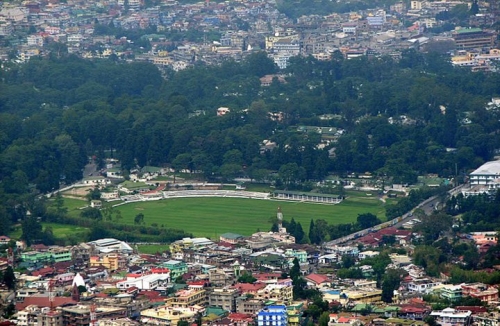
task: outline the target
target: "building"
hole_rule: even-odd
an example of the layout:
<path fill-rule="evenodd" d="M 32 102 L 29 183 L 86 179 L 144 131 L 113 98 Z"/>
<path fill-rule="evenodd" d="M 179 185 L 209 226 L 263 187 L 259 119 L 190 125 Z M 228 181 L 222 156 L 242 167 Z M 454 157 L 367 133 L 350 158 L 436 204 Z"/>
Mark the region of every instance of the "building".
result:
<path fill-rule="evenodd" d="M 59 326 L 63 326 L 63 320 L 61 312 L 57 311 L 51 311 L 49 307 L 43 307 L 41 308 L 36 305 L 31 305 L 18 312 L 17 325 L 23 326 L 42 325 Z"/>
<path fill-rule="evenodd" d="M 495 35 L 494 34 L 482 31 L 480 28 L 470 28 L 466 29 L 460 29 L 454 32 L 452 36 L 455 42 L 457 49 L 461 49 L 484 48 L 490 48 L 494 46 Z"/>
<path fill-rule="evenodd" d="M 215 288 L 209 295 L 209 306 L 218 307 L 230 312 L 236 312 L 236 298 L 239 297 L 239 290 L 232 288 Z"/>
<path fill-rule="evenodd" d="M 496 179 L 500 178 L 500 161 L 491 161 L 482 165 L 471 173 L 469 175 L 469 183 L 472 185 L 486 185 L 492 182 Z"/>
<path fill-rule="evenodd" d="M 192 306 L 197 305 L 206 305 L 207 301 L 207 294 L 205 290 L 201 289 L 190 289 L 188 290 L 183 290 L 179 291 L 172 297 L 165 299 L 165 302 L 168 307 L 179 308 L 183 308 L 187 309 Z"/>
<path fill-rule="evenodd" d="M 225 115 L 230 112 L 230 109 L 226 107 L 219 107 L 217 110 L 217 116 L 221 116 Z"/>
<path fill-rule="evenodd" d="M 269 306 L 261 310 L 257 315 L 257 326 L 266 326 L 270 325 L 277 326 L 288 326 L 288 318 L 287 313 L 286 306 L 282 305 L 276 305 L 274 306 Z"/>
<path fill-rule="evenodd" d="M 108 253 L 114 251 L 116 251 L 126 253 L 132 253 L 133 251 L 132 247 L 125 242 L 112 238 L 104 238 L 106 239 L 101 239 L 89 242 L 88 243 L 89 245 L 94 246 L 97 252 L 101 252 Z"/>
<path fill-rule="evenodd" d="M 164 305 L 164 306 L 158 307 L 141 311 L 141 324 L 164 325 L 177 325 L 179 321 L 193 321 L 195 316 L 199 311 L 195 309 L 191 308 L 176 308 Z"/>
<path fill-rule="evenodd" d="M 141 290 L 153 290 L 158 287 L 166 285 L 170 280 L 170 275 L 168 272 L 163 274 L 151 274 L 147 275 L 133 274 L 128 274 L 126 280 L 118 282 L 116 285 L 118 289 L 123 290 L 130 288 L 135 287 Z"/>
<path fill-rule="evenodd" d="M 75 306 L 64 307 L 60 308 L 63 318 L 63 324 L 66 325 L 78 326 L 82 325 L 89 326 L 91 319 L 90 321 L 91 306 L 83 305 L 77 305 Z M 97 320 L 104 318 L 121 318 L 126 317 L 127 313 L 127 309 L 124 307 L 112 307 L 98 306 L 95 312 Z"/>
<path fill-rule="evenodd" d="M 452 326 L 469 325 L 471 318 L 472 312 L 467 310 L 468 311 L 462 311 L 451 308 L 447 308 L 440 311 L 433 311 L 429 314 L 436 318 L 437 323 L 443 326 Z"/>
<path fill-rule="evenodd" d="M 292 200 L 295 201 L 302 201 L 322 203 L 337 204 L 343 201 L 341 196 L 326 194 L 313 193 L 309 193 L 293 191 L 275 191 L 272 196 L 278 199 Z"/>
<path fill-rule="evenodd" d="M 72 261 L 72 253 L 70 248 L 68 247 L 50 247 L 49 250 L 52 256 L 52 261 L 56 263 L 61 262 Z"/>
<path fill-rule="evenodd" d="M 226 285 L 230 285 L 231 281 L 231 280 L 228 274 L 222 269 L 217 268 L 213 268 L 208 271 L 209 281 L 212 286 L 219 287 L 225 287 Z"/>
<path fill-rule="evenodd" d="M 290 280 L 289 284 L 269 284 L 264 288 L 257 291 L 255 298 L 266 301 L 271 301 L 278 302 L 286 304 L 290 303 L 293 299 L 293 287 Z"/>
<path fill-rule="evenodd" d="M 441 298 L 443 298 L 447 299 L 451 302 L 455 302 L 461 299 L 462 297 L 462 289 L 461 285 L 453 285 L 449 284 L 451 285 L 444 285 L 436 290 L 439 294 Z"/>
<path fill-rule="evenodd" d="M 170 271 L 170 276 L 172 280 L 174 280 L 188 272 L 188 268 L 186 263 L 182 261 L 173 260 L 169 260 L 161 265 L 161 267 L 168 268 Z"/>
<path fill-rule="evenodd" d="M 52 253 L 48 252 L 28 251 L 30 252 L 25 252 L 21 253 L 20 257 L 23 262 L 31 263 L 35 264 L 36 263 L 43 263 L 50 262 L 52 259 Z"/>
<path fill-rule="evenodd" d="M 109 255 L 98 256 L 94 256 L 90 257 L 90 267 L 96 267 L 101 266 L 109 270 L 114 271 L 119 269 L 120 267 L 120 257 L 116 254 L 107 254 Z"/>
<path fill-rule="evenodd" d="M 247 296 L 241 296 L 236 299 L 236 308 L 238 313 L 241 313 L 254 315 L 258 313 L 264 306 L 264 301 L 262 300 L 254 299 Z"/>
<path fill-rule="evenodd" d="M 423 278 L 425 279 L 418 279 L 408 283 L 408 290 L 411 292 L 427 293 L 431 291 L 432 288 L 441 284 L 443 284 L 441 282 L 437 281 L 432 281 L 429 279 Z"/>
<path fill-rule="evenodd" d="M 482 283 L 474 283 L 472 284 L 464 284 L 460 287 L 462 287 L 462 295 L 480 299 L 481 301 L 489 303 L 498 301 L 498 289 L 487 285 Z"/>
<path fill-rule="evenodd" d="M 235 244 L 244 239 L 245 237 L 239 234 L 231 233 L 225 233 L 220 235 L 220 241 L 232 244 Z"/>

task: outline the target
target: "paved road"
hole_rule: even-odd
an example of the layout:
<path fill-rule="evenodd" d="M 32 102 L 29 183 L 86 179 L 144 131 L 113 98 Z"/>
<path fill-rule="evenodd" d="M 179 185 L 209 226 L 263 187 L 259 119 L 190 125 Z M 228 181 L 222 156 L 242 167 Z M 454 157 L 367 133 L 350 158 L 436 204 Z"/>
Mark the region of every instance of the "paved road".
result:
<path fill-rule="evenodd" d="M 389 226 L 393 226 L 397 228 L 401 227 L 405 223 L 409 221 L 414 218 L 412 213 L 408 212 L 400 217 L 388 222 L 385 222 L 381 224 L 368 229 L 362 230 L 352 234 L 345 236 L 341 238 L 330 241 L 324 244 L 324 245 L 328 246 L 335 245 L 347 242 L 363 236 L 369 233 L 374 232 L 381 229 Z M 427 215 L 431 213 L 439 203 L 439 199 L 438 195 L 433 197 L 429 198 L 418 205 L 415 209 L 422 209 Z M 451 195 L 455 195 L 461 191 L 462 185 L 447 191 Z"/>
<path fill-rule="evenodd" d="M 83 178 L 85 178 L 92 175 L 97 176 L 96 172 L 97 170 L 97 165 L 93 162 L 86 165 L 83 170 Z"/>

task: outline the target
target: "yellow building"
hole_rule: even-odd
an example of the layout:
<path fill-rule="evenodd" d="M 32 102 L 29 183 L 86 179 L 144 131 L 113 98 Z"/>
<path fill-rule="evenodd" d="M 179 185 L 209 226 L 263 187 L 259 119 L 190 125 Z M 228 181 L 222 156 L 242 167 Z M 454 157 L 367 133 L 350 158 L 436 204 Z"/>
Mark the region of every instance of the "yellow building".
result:
<path fill-rule="evenodd" d="M 195 305 L 206 305 L 208 300 L 207 294 L 205 290 L 201 289 L 190 289 L 188 290 L 182 290 L 177 292 L 174 297 L 170 297 L 165 300 L 166 306 L 176 308 L 189 308 Z"/>
<path fill-rule="evenodd" d="M 367 288 L 365 289 L 345 290 L 342 294 L 346 296 L 350 301 L 353 301 L 359 303 L 372 303 L 381 301 L 382 290 L 381 289 L 371 288 Z"/>
<path fill-rule="evenodd" d="M 264 288 L 257 291 L 254 298 L 267 301 L 270 300 L 286 304 L 290 303 L 293 299 L 293 288 L 291 285 L 277 284 L 269 284 Z"/>
<path fill-rule="evenodd" d="M 287 306 L 288 326 L 297 326 L 301 325 L 301 318 L 303 313 L 304 307 L 304 303 L 302 302 L 295 302 L 293 303 L 292 303 Z"/>
<path fill-rule="evenodd" d="M 101 256 L 91 256 L 90 259 L 90 267 L 97 267 L 101 266 L 104 267 L 109 270 L 118 270 L 119 268 L 119 256 L 116 254 L 107 254 L 109 255 Z"/>
<path fill-rule="evenodd" d="M 179 308 L 175 308 L 166 306 L 163 306 L 155 308 L 141 311 L 141 322 L 145 324 L 177 325 L 179 321 L 194 321 L 194 318 L 198 311 L 194 309 Z"/>

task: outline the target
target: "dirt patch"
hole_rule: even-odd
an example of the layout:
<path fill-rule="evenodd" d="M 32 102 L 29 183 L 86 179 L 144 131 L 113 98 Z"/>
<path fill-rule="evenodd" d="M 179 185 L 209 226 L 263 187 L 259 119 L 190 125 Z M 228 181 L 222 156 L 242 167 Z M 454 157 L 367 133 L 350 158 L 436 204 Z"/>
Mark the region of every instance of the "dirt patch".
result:
<path fill-rule="evenodd" d="M 62 193 L 63 196 L 69 196 L 67 197 L 74 196 L 79 196 L 83 197 L 87 195 L 89 190 L 91 190 L 94 188 L 92 187 L 75 187 Z"/>
<path fill-rule="evenodd" d="M 145 209 L 143 208 L 138 207 L 134 209 L 141 211 L 142 211 Z"/>

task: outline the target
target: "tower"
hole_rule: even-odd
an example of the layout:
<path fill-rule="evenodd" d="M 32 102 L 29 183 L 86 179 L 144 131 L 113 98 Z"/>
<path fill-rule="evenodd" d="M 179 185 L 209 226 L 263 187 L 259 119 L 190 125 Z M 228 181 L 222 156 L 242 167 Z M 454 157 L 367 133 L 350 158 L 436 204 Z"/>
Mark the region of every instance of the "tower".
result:
<path fill-rule="evenodd" d="M 281 210 L 281 209 L 280 205 L 278 208 L 277 215 L 278 227 L 281 232 L 282 227 L 283 215 L 283 214 Z"/>
<path fill-rule="evenodd" d="M 96 305 L 94 304 L 92 304 L 90 308 L 90 322 L 89 326 L 97 326 L 98 324 L 96 310 Z"/>
<path fill-rule="evenodd" d="M 287 233 L 286 228 L 283 227 L 283 214 L 281 210 L 281 207 L 278 207 L 277 217 L 278 227 L 278 232 L 281 234 L 285 234 Z"/>
<path fill-rule="evenodd" d="M 80 300 L 80 293 L 77 285 L 75 284 L 74 284 L 72 289 L 72 293 L 71 296 L 74 301 L 79 302 Z"/>
<path fill-rule="evenodd" d="M 54 302 L 55 294 L 54 289 L 55 285 L 55 281 L 54 279 L 50 279 L 48 282 L 49 298 L 50 306 L 50 310 L 53 311 L 54 309 Z"/>

